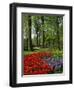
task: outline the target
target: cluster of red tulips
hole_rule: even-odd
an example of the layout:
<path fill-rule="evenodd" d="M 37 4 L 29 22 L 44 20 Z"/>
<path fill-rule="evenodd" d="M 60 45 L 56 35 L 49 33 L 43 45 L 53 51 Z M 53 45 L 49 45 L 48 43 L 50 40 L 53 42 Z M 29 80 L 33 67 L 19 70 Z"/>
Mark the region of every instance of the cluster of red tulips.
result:
<path fill-rule="evenodd" d="M 48 65 L 48 63 L 46 61 L 42 60 L 42 57 L 47 56 L 47 57 L 51 57 L 51 53 L 43 52 L 38 52 L 40 53 L 35 53 L 28 55 L 27 54 L 24 58 L 24 75 L 28 75 L 41 74 L 46 74 L 54 72 L 53 71 L 53 69 L 51 65 Z"/>

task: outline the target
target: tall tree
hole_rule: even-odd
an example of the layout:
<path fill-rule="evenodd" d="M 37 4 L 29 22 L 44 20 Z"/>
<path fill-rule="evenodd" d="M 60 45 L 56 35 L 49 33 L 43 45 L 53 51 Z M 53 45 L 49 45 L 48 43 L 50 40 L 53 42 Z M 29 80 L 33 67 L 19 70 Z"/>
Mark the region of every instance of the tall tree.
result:
<path fill-rule="evenodd" d="M 33 16 L 33 20 L 34 26 L 36 33 L 36 46 L 38 47 L 40 44 L 40 28 L 41 24 L 40 20 L 40 16 Z"/>
<path fill-rule="evenodd" d="M 44 16 L 41 16 L 42 24 L 42 47 L 44 47 L 45 38 L 44 31 Z"/>
<path fill-rule="evenodd" d="M 31 32 L 31 22 L 32 24 L 31 20 L 31 16 L 28 16 L 28 50 L 33 50 L 32 45 Z"/>
<path fill-rule="evenodd" d="M 28 50 L 28 16 L 23 14 L 22 15 L 22 24 L 23 34 L 23 38 L 24 44 L 23 45 L 25 50 Z"/>
<path fill-rule="evenodd" d="M 57 25 L 56 29 L 57 33 L 56 31 L 57 35 L 57 46 L 59 50 L 61 49 L 60 46 L 60 32 L 61 28 L 60 30 L 60 24 L 62 24 L 61 17 L 62 16 L 57 16 L 56 19 L 56 27 Z M 63 42 L 63 41 L 62 40 L 62 42 Z"/>

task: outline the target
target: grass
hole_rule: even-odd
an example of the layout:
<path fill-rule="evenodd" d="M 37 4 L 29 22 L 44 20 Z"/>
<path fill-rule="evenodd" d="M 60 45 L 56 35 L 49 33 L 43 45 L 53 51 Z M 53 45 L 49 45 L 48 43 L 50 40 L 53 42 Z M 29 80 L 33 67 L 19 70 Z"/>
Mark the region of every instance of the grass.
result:
<path fill-rule="evenodd" d="M 26 55 L 38 52 L 49 52 L 49 48 L 38 48 L 40 49 L 36 49 L 33 51 L 24 51 L 24 55 Z"/>
<path fill-rule="evenodd" d="M 59 57 L 63 57 L 63 50 L 54 49 L 50 50 L 49 48 L 36 48 L 38 47 L 34 48 L 34 50 L 32 51 L 24 51 L 24 55 L 27 55 L 38 52 L 52 52 L 54 57 L 56 58 Z"/>

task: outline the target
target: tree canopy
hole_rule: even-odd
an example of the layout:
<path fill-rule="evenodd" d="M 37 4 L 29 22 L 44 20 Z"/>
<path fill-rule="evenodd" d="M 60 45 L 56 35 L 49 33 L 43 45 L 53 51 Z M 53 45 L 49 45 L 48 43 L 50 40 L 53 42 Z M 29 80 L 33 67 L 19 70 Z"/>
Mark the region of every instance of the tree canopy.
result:
<path fill-rule="evenodd" d="M 56 48 L 60 50 L 64 49 L 63 48 L 63 16 L 55 15 L 57 16 L 53 15 L 48 15 L 50 16 L 42 15 L 34 15 L 22 14 L 22 23 L 23 21 L 22 25 L 23 31 L 24 45 L 24 50 L 30 50 L 30 51 L 34 50 L 35 47 L 42 48 L 47 48 L 52 49 Z"/>

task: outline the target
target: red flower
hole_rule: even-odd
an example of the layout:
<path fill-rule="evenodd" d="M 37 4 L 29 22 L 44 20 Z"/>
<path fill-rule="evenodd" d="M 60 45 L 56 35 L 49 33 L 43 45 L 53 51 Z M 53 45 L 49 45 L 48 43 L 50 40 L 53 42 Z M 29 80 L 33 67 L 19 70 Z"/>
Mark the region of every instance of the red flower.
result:
<path fill-rule="evenodd" d="M 39 74 L 45 74 L 53 72 L 53 70 L 52 66 L 48 65 L 49 64 L 45 61 L 41 59 L 42 57 L 46 56 L 50 57 L 53 55 L 51 53 L 43 52 L 41 53 L 35 53 L 28 55 L 24 57 L 24 75 L 28 75 Z"/>

